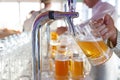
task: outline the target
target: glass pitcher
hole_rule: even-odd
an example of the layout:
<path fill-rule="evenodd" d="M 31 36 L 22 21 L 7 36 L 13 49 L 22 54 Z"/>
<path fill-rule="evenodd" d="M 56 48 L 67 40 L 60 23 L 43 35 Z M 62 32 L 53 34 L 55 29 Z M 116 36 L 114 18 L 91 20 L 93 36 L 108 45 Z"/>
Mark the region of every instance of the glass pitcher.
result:
<path fill-rule="evenodd" d="M 112 51 L 106 44 L 100 35 L 99 32 L 95 33 L 94 34 L 93 28 L 94 26 L 89 23 L 86 24 L 81 26 L 79 25 L 78 27 L 78 24 L 75 28 L 76 34 L 75 32 L 76 36 L 75 34 L 75 39 L 77 43 L 87 57 L 91 64 L 94 66 L 101 64 L 102 64 L 108 60 L 112 55 L 113 52 Z M 96 33 L 97 35 L 97 36 L 95 35 Z"/>

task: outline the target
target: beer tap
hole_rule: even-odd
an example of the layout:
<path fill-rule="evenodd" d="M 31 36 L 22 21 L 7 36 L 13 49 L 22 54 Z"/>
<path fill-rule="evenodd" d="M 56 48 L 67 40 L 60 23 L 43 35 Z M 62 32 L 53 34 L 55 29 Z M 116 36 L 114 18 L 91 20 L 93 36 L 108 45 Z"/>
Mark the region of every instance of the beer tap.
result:
<path fill-rule="evenodd" d="M 64 18 L 67 19 L 68 24 L 71 25 L 73 25 L 71 21 L 70 19 L 69 21 L 69 19 L 78 17 L 78 13 L 76 12 L 67 12 L 53 11 L 46 11 L 46 12 L 39 14 L 36 18 L 33 24 L 32 37 L 32 47 L 33 51 L 32 55 L 33 61 L 33 80 L 41 80 L 41 61 L 42 57 L 41 55 L 42 49 L 40 49 L 44 46 L 41 45 L 42 36 L 42 32 L 41 29 L 45 23 L 47 23 L 51 21 L 52 20 L 56 20 Z M 48 34 L 47 37 L 49 36 Z M 68 26 L 70 27 L 72 26 Z M 49 40 L 48 38 L 47 40 Z"/>
<path fill-rule="evenodd" d="M 71 35 L 75 36 L 75 31 L 73 21 L 74 23 L 73 18 L 69 17 L 66 18 L 68 18 L 67 21 L 69 24 L 68 30 L 70 34 L 73 34 Z M 68 0 L 68 4 L 69 12 L 75 12 L 76 6 L 76 0 Z"/>

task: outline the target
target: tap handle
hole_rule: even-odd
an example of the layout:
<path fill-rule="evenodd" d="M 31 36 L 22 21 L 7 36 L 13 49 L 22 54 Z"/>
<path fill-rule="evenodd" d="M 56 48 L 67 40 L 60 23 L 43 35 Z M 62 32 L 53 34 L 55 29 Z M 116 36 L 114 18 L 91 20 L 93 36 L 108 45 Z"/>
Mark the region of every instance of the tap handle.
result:
<path fill-rule="evenodd" d="M 69 12 L 75 12 L 76 6 L 76 0 L 68 0 L 68 2 Z"/>
<path fill-rule="evenodd" d="M 75 36 L 75 31 L 73 21 L 74 23 L 73 18 L 69 17 L 68 19 L 67 17 L 67 23 L 68 21 L 69 25 L 68 29 L 69 33 Z M 69 12 L 75 12 L 76 6 L 76 0 L 68 0 L 68 4 Z"/>

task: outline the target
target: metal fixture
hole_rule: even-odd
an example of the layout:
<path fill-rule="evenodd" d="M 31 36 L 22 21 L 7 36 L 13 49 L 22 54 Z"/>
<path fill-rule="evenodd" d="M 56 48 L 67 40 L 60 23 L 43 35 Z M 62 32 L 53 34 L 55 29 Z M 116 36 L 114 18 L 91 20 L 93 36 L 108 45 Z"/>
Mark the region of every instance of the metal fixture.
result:
<path fill-rule="evenodd" d="M 41 40 L 42 33 L 40 29 L 45 23 L 48 23 L 52 20 L 56 20 L 64 18 L 66 19 L 69 25 L 69 29 L 71 34 L 74 34 L 73 28 L 70 28 L 74 26 L 71 20 L 74 18 L 78 17 L 78 13 L 76 12 L 67 12 L 53 11 L 48 11 L 43 13 L 42 13 L 38 15 L 33 24 L 32 39 L 32 44 L 33 52 L 32 56 L 33 58 L 33 80 L 41 80 L 41 63 L 42 55 L 41 57 L 42 52 L 41 54 L 42 49 L 40 49 L 44 46 L 41 45 L 41 41 L 42 39 Z M 49 36 L 50 35 L 47 35 L 48 38 Z M 49 30 L 48 33 L 49 34 Z M 50 39 L 46 39 L 48 40 Z"/>

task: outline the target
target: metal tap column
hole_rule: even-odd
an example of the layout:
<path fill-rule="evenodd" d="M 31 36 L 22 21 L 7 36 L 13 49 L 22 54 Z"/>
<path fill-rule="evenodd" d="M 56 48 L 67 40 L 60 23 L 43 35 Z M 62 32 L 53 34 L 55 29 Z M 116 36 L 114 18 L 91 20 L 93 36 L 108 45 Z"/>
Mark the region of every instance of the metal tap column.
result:
<path fill-rule="evenodd" d="M 44 24 L 52 20 L 53 18 L 54 20 L 63 18 L 70 19 L 68 17 L 74 18 L 78 17 L 78 13 L 76 12 L 67 12 L 53 11 L 48 11 L 46 12 L 45 12 L 41 14 L 38 15 L 33 24 L 32 37 L 32 45 L 33 51 L 32 55 L 33 59 L 33 80 L 41 80 L 41 74 L 40 69 L 41 61 L 40 63 L 41 57 L 40 53 L 41 54 L 42 54 L 41 51 L 41 46 L 42 48 L 41 41 L 41 37 L 40 40 L 39 40 L 38 36 L 39 38 L 38 34 L 39 35 L 38 33 L 40 33 L 40 36 L 42 36 L 41 30 L 39 30 Z"/>

